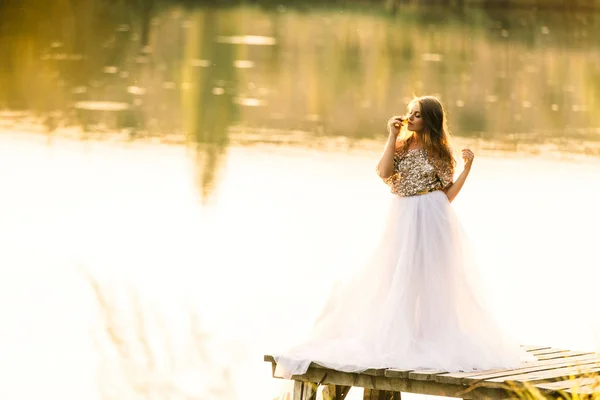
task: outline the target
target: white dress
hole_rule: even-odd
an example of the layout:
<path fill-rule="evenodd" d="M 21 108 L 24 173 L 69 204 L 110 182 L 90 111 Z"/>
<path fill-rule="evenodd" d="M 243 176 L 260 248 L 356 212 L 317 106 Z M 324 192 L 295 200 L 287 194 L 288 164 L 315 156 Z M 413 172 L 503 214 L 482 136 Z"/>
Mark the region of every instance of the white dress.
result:
<path fill-rule="evenodd" d="M 441 369 L 447 371 L 467 371 L 514 367 L 527 358 L 527 353 L 517 344 L 504 335 L 475 293 L 478 285 L 474 265 L 461 227 L 443 189 L 453 182 L 453 167 L 448 163 L 429 161 L 426 150 L 411 150 L 395 156 L 395 175 L 385 180 L 395 194 L 380 244 L 368 263 L 335 285 L 326 304 L 308 337 L 300 343 L 273 356 L 277 362 L 275 375 L 286 378 L 304 373 L 311 362 L 342 371 L 358 372 L 371 368 L 420 369 Z"/>

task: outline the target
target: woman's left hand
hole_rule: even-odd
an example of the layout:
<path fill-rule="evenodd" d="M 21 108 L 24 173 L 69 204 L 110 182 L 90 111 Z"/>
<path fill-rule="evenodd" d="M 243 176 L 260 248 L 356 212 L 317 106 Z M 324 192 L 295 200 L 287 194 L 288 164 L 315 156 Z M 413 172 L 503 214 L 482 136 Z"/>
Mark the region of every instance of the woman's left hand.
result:
<path fill-rule="evenodd" d="M 464 168 L 466 169 L 470 169 L 474 158 L 474 153 L 469 149 L 467 148 L 462 150 L 462 156 L 464 163 Z"/>

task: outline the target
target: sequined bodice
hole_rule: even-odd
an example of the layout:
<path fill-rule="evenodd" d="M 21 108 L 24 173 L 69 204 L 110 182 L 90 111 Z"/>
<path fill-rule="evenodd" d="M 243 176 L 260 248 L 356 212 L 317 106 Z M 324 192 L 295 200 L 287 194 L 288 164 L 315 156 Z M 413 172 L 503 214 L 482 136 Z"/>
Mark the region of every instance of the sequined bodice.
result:
<path fill-rule="evenodd" d="M 449 163 L 435 160 L 430 162 L 426 149 L 412 149 L 402 153 L 397 153 L 394 157 L 394 174 L 383 181 L 389 185 L 392 193 L 403 197 L 423 194 L 443 189 L 450 185 L 453 181 L 453 166 Z"/>

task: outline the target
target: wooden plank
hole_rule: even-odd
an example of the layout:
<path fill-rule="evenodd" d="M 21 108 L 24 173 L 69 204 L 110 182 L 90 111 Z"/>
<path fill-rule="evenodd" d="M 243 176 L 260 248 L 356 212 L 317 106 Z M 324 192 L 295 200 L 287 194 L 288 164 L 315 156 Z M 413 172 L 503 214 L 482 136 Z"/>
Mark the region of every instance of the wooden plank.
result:
<path fill-rule="evenodd" d="M 385 377 L 394 378 L 401 378 L 403 379 L 408 378 L 409 373 L 415 370 L 411 369 L 402 370 L 398 369 L 386 369 L 384 375 Z"/>
<path fill-rule="evenodd" d="M 600 387 L 598 381 L 588 385 L 584 385 L 574 388 L 570 389 L 566 389 L 564 392 L 571 396 L 573 399 L 576 396 L 580 396 L 582 395 L 587 396 L 592 395 L 596 396 L 600 394 Z"/>
<path fill-rule="evenodd" d="M 467 385 L 482 381 L 488 381 L 501 378 L 506 378 L 527 373 L 532 373 L 563 368 L 573 366 L 582 366 L 592 364 L 598 362 L 598 358 L 594 356 L 581 356 L 584 357 L 590 357 L 586 359 L 575 359 L 575 357 L 562 360 L 558 358 L 558 361 L 552 360 L 542 363 L 542 362 L 525 367 L 513 369 L 509 369 L 502 371 L 488 374 L 486 373 L 474 376 L 463 378 L 461 383 Z"/>
<path fill-rule="evenodd" d="M 543 369 L 519 371 L 520 373 L 516 372 L 512 373 L 499 373 L 500 376 L 492 378 L 487 378 L 484 380 L 467 378 L 463 380 L 467 384 L 481 383 L 483 385 L 487 387 L 500 387 L 499 384 L 520 379 L 527 375 L 532 377 L 541 375 L 546 373 L 556 375 L 557 377 L 565 374 L 565 370 L 572 367 L 570 366 L 562 366 L 557 368 L 556 366 L 548 366 Z M 587 364 L 586 367 L 589 366 L 593 367 L 596 364 Z M 571 375 L 566 374 L 565 378 L 567 378 Z M 582 367 L 577 365 L 576 369 Z M 561 371 L 563 372 L 556 372 Z"/>
<path fill-rule="evenodd" d="M 410 379 L 417 380 L 421 381 L 434 380 L 436 375 L 444 374 L 448 372 L 444 370 L 434 369 L 429 369 L 427 370 L 415 370 L 411 372 L 409 372 L 408 377 Z"/>
<path fill-rule="evenodd" d="M 530 353 L 536 356 L 551 354 L 559 353 L 560 352 L 565 352 L 569 350 L 558 349 L 556 348 L 550 348 L 546 349 L 537 350 L 530 352 Z"/>
<path fill-rule="evenodd" d="M 485 373 L 494 373 L 503 371 L 507 371 L 507 369 L 495 369 L 491 370 L 484 370 L 465 372 L 455 372 L 436 375 L 434 378 L 436 381 L 442 383 L 457 384 L 461 385 L 464 378 L 472 377 L 476 377 Z"/>
<path fill-rule="evenodd" d="M 535 372 L 519 375 L 511 376 L 507 378 L 500 378 L 489 380 L 485 382 L 487 387 L 489 383 L 496 382 L 502 382 L 519 384 L 520 383 L 526 383 L 533 384 L 546 381 L 566 380 L 570 377 L 579 377 L 591 373 L 600 372 L 600 363 L 596 363 L 583 366 L 566 367 L 552 370 Z"/>
<path fill-rule="evenodd" d="M 360 373 L 362 373 L 367 375 L 380 376 L 384 376 L 385 370 L 386 369 L 368 369 Z M 264 361 L 267 362 L 276 363 L 276 362 L 273 356 L 269 355 L 264 355 Z M 328 368 L 317 363 L 313 362 L 308 367 L 313 368 L 328 369 Z"/>
<path fill-rule="evenodd" d="M 269 355 L 264 355 L 264 361 L 267 362 L 275 363 L 276 362 L 273 356 Z"/>
<path fill-rule="evenodd" d="M 521 348 L 528 352 L 533 352 L 533 351 L 549 349 L 551 347 L 549 346 L 544 346 L 526 345 L 522 345 Z"/>
<path fill-rule="evenodd" d="M 384 376 L 386 369 L 368 369 L 359 373 L 373 376 Z"/>
<path fill-rule="evenodd" d="M 523 363 L 517 368 L 484 370 L 469 372 L 458 372 L 436 375 L 435 380 L 442 383 L 465 384 L 471 384 L 477 381 L 492 378 L 523 373 L 527 371 L 542 370 L 553 368 L 583 364 L 586 362 L 600 361 L 600 356 L 591 354 L 589 355 L 576 356 L 564 359 L 554 359 L 542 361 Z"/>
<path fill-rule="evenodd" d="M 546 382 L 540 383 L 535 385 L 535 387 L 544 391 L 562 391 L 574 389 L 578 387 L 586 386 L 595 384 L 600 386 L 600 378 L 584 377 L 572 379 L 556 381 L 552 382 Z M 598 387 L 599 392 L 600 391 L 600 387 Z"/>
<path fill-rule="evenodd" d="M 277 365 L 274 361 L 272 364 L 271 362 L 271 367 L 272 377 L 275 377 L 275 374 Z"/>
<path fill-rule="evenodd" d="M 514 371 L 515 368 L 496 368 L 494 369 L 482 370 L 477 370 L 465 372 L 453 372 L 435 375 L 434 379 L 439 382 L 446 383 L 463 384 L 462 380 L 465 378 L 494 373 Z M 531 361 L 523 361 L 517 368 L 525 368 L 539 365 L 559 362 L 554 359 L 550 361 L 543 360 L 541 363 L 539 360 Z M 551 348 L 548 346 L 526 346 L 522 345 L 521 347 L 529 352 L 539 350 L 545 350 Z M 579 354 L 572 354 L 573 358 Z"/>
<path fill-rule="evenodd" d="M 545 360 L 549 360 L 553 359 L 562 358 L 573 357 L 582 355 L 595 354 L 591 352 L 579 351 L 563 351 L 565 352 L 554 353 L 537 356 L 538 360 L 542 361 Z"/>
<path fill-rule="evenodd" d="M 367 369 L 363 371 L 358 372 L 365 375 L 376 376 L 384 376 L 384 374 L 386 370 L 384 369 Z M 324 370 L 333 370 L 314 362 L 311 362 L 309 366 L 309 368 L 314 368 Z"/>

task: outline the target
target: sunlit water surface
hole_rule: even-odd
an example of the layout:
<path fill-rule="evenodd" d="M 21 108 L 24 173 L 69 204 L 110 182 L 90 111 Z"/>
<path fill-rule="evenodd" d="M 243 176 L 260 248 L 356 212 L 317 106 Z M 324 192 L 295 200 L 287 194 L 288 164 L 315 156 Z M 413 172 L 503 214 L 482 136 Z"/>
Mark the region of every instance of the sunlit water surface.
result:
<path fill-rule="evenodd" d="M 314 149 L 296 146 L 232 146 L 226 150 L 212 197 L 201 201 L 196 154 L 185 146 L 157 144 L 48 139 L 42 135 L 4 132 L 0 137 L 0 237 L 3 245 L 0 254 L 0 397 L 15 399 L 52 398 L 72 399 L 121 397 L 145 382 L 155 394 L 176 387 L 181 396 L 205 398 L 266 399 L 275 396 L 282 382 L 270 379 L 270 369 L 261 356 L 299 333 L 294 327 L 308 325 L 333 278 L 368 255 L 382 225 L 390 195 L 373 171 L 379 153 L 371 148 Z M 540 344 L 579 349 L 598 349 L 598 322 L 594 294 L 600 278 L 596 240 L 600 217 L 597 209 L 600 169 L 598 160 L 567 161 L 540 157 L 491 154 L 477 158 L 471 176 L 454 205 L 478 253 L 491 307 L 505 327 L 524 344 Z"/>

